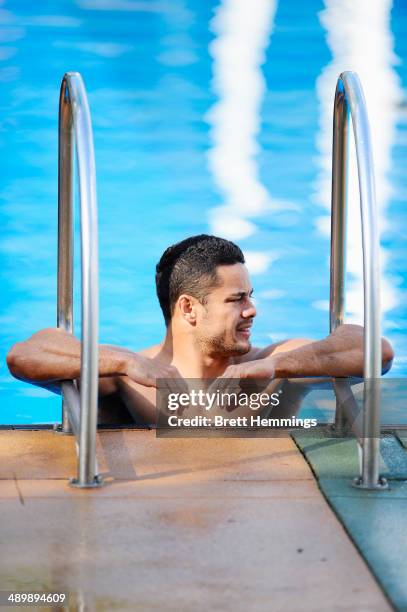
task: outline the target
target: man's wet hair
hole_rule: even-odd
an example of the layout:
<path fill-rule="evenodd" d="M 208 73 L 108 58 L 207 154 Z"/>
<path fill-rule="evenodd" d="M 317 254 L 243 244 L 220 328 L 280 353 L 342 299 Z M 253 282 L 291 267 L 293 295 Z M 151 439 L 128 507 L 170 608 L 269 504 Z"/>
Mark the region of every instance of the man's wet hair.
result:
<path fill-rule="evenodd" d="M 201 234 L 186 239 L 171 246 L 166 249 L 156 267 L 156 288 L 159 301 L 164 317 L 166 325 L 170 323 L 176 302 L 179 296 L 183 294 L 191 295 L 204 304 L 208 293 L 219 284 L 216 268 L 222 265 L 232 265 L 238 263 L 245 264 L 244 256 L 240 248 L 232 242 L 212 235 Z"/>

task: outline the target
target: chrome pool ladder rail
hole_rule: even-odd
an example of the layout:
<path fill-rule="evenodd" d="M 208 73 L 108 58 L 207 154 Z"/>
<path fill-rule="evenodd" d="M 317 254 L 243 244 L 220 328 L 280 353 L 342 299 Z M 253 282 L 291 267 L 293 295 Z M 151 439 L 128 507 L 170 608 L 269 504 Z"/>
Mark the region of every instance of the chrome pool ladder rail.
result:
<path fill-rule="evenodd" d="M 63 406 L 62 431 L 67 432 L 73 431 L 77 439 L 78 457 L 78 476 L 70 483 L 79 487 L 96 487 L 103 482 L 97 473 L 96 446 L 99 368 L 98 361 L 98 244 L 96 178 L 94 148 L 90 112 L 85 88 L 81 75 L 76 72 L 67 72 L 63 78 L 60 91 L 59 110 L 58 200 L 58 279 L 57 302 L 57 326 L 69 332 L 73 331 L 73 178 L 74 144 L 76 148 L 79 196 L 81 247 L 81 350 L 80 393 L 75 382 L 67 381 L 62 383 Z"/>
<path fill-rule="evenodd" d="M 351 116 L 356 149 L 362 230 L 364 308 L 364 384 L 363 407 L 363 434 L 358 436 L 362 449 L 361 475 L 353 483 L 362 488 L 379 489 L 386 487 L 386 482 L 379 474 L 380 444 L 380 396 L 379 381 L 381 374 L 381 331 L 379 237 L 373 161 L 368 115 L 363 90 L 358 76 L 355 72 L 347 71 L 340 74 L 335 93 L 333 127 L 332 192 L 330 286 L 330 331 L 332 332 L 344 322 L 345 302 L 345 268 L 346 222 L 348 169 L 349 122 Z M 337 388 L 337 409 L 340 400 Z"/>

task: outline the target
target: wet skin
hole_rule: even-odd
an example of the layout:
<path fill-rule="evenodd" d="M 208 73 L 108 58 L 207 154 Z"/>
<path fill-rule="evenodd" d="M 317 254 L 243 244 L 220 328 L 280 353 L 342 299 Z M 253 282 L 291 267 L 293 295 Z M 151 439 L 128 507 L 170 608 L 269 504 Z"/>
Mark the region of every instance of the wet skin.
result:
<path fill-rule="evenodd" d="M 137 352 L 111 345 L 101 345 L 99 349 L 99 394 L 104 412 L 120 400 L 137 422 L 152 423 L 156 422 L 156 380 L 168 379 L 174 391 L 184 392 L 188 379 L 217 380 L 215 385 L 228 386 L 228 381 L 245 380 L 257 381 L 271 394 L 278 388 L 281 379 L 361 376 L 363 372 L 363 328 L 356 325 L 342 325 L 325 339 L 317 341 L 303 338 L 287 340 L 261 348 L 252 347 L 250 337 L 256 311 L 252 298 L 253 289 L 247 269 L 242 263 L 217 267 L 217 282 L 211 285 L 203 299 L 187 294 L 181 294 L 174 305 L 171 319 L 162 342 Z M 60 393 L 59 381 L 78 379 L 80 374 L 80 341 L 62 330 L 52 328 L 38 331 L 30 338 L 13 346 L 6 359 L 13 376 Z M 390 368 L 394 353 L 389 343 L 382 339 L 382 358 L 383 372 Z M 299 386 L 298 381 L 294 395 L 300 400 L 309 387 Z M 289 410 L 292 415 L 295 408 L 291 395 Z M 266 387 L 259 381 L 266 381 Z"/>

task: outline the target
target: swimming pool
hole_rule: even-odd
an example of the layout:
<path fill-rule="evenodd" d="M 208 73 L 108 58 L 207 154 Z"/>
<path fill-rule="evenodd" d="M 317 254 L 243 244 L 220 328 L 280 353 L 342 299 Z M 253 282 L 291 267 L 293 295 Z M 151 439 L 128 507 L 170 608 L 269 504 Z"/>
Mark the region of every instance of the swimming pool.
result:
<path fill-rule="evenodd" d="M 407 109 L 405 90 L 407 79 L 407 8 L 401 0 L 366 4 L 340 0 L 327 2 L 281 2 L 232 0 L 204 3 L 188 1 L 81 0 L 58 3 L 58 14 L 50 1 L 32 8 L 25 2 L 5 2 L 0 10 L 0 80 L 2 108 L 1 257 L 2 294 L 1 375 L 2 399 L 1 423 L 46 423 L 60 420 L 60 399 L 45 391 L 15 380 L 8 374 L 4 357 L 10 345 L 56 322 L 57 121 L 59 87 L 64 71 L 78 70 L 85 80 L 92 112 L 98 181 L 100 260 L 100 342 L 122 345 L 136 350 L 161 339 L 164 328 L 154 289 L 154 265 L 166 246 L 191 234 L 211 232 L 236 240 L 245 252 L 253 277 L 258 314 L 254 330 L 254 342 L 260 345 L 294 336 L 321 338 L 328 333 L 329 243 L 328 235 L 331 117 L 336 76 L 344 69 L 357 70 L 364 86 L 373 130 L 377 188 L 382 224 L 383 331 L 395 347 L 397 357 L 390 375 L 402 379 L 407 373 L 406 292 L 406 213 Z M 348 320 L 361 321 L 361 294 L 358 211 L 350 214 Z M 350 190 L 351 205 L 358 198 L 353 175 Z"/>

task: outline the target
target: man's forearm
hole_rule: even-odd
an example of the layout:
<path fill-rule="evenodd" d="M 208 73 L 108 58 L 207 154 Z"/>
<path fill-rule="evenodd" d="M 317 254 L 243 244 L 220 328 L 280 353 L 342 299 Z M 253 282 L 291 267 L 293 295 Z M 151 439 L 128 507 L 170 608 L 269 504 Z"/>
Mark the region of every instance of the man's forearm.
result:
<path fill-rule="evenodd" d="M 17 377 L 25 380 L 43 382 L 51 382 L 61 380 L 72 380 L 80 377 L 81 343 L 73 336 L 65 331 L 51 328 L 42 330 L 24 342 L 14 345 L 7 356 L 7 363 L 12 374 Z M 126 351 L 101 345 L 99 349 L 99 375 L 103 377 L 124 374 L 126 369 Z"/>
<path fill-rule="evenodd" d="M 363 353 L 360 351 L 354 351 L 338 352 L 334 354 L 321 350 L 320 344 L 316 342 L 290 351 L 280 353 L 271 358 L 274 365 L 275 377 L 280 378 L 286 378 L 298 376 L 335 376 L 339 377 L 346 376 L 361 376 L 363 373 Z"/>
<path fill-rule="evenodd" d="M 363 376 L 364 357 L 363 334 L 363 328 L 355 325 L 343 325 L 324 340 L 313 342 L 299 348 L 286 352 L 282 352 L 270 357 L 273 361 L 275 370 L 275 377 L 282 378 L 301 376 L 331 376 L 335 377 L 358 376 Z M 382 343 L 382 369 L 388 368 L 393 358 L 393 352 L 389 343 L 383 338 Z"/>

